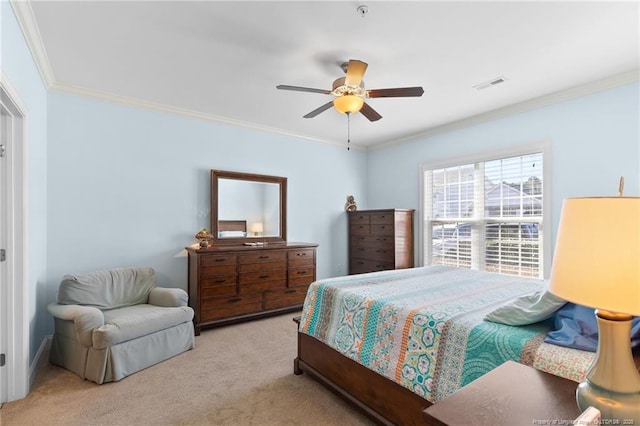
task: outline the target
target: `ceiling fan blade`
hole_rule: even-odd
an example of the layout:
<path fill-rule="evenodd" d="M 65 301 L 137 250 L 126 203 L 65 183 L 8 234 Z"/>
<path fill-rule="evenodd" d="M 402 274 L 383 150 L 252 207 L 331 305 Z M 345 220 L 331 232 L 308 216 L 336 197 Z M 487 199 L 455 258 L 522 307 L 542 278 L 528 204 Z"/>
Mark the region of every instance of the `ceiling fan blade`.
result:
<path fill-rule="evenodd" d="M 423 87 L 405 87 L 403 88 L 374 89 L 367 91 L 367 97 L 371 98 L 392 97 L 420 97 L 424 92 Z"/>
<path fill-rule="evenodd" d="M 306 118 L 312 118 L 325 111 L 333 106 L 333 101 L 330 101 L 325 104 L 321 106 L 307 114 L 302 117 Z"/>
<path fill-rule="evenodd" d="M 368 65 L 367 63 L 357 60 L 351 59 L 348 64 L 346 73 L 345 82 L 344 84 L 348 86 L 358 87 L 361 82 Z"/>
<path fill-rule="evenodd" d="M 284 85 L 279 85 L 275 87 L 278 89 L 285 90 L 308 92 L 309 92 L 325 94 L 331 94 L 331 91 L 323 89 L 319 89 L 303 87 L 298 86 Z"/>
<path fill-rule="evenodd" d="M 370 122 L 376 121 L 382 118 L 382 116 L 372 108 L 365 102 L 360 110 L 360 114 L 361 112 Z"/>

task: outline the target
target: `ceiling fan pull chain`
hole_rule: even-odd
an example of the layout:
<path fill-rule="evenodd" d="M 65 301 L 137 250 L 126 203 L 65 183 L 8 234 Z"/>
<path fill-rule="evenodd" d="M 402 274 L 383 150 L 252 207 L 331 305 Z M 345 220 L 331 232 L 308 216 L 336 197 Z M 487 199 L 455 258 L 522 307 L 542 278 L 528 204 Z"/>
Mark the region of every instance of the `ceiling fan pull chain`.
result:
<path fill-rule="evenodd" d="M 351 115 L 350 113 L 346 113 L 348 121 L 348 133 L 347 148 L 348 152 L 350 149 L 350 115 Z"/>

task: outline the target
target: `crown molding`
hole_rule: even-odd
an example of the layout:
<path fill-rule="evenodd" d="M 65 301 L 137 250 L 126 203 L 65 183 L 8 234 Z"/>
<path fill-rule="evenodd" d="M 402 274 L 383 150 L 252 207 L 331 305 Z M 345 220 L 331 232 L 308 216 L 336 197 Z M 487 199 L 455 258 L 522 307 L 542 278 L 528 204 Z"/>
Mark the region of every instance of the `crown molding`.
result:
<path fill-rule="evenodd" d="M 491 121 L 536 109 L 548 106 L 609 89 L 640 81 L 640 68 L 618 74 L 553 93 L 531 99 L 473 116 L 434 127 L 426 131 L 393 141 L 369 147 L 367 151 L 372 151 L 443 133 L 461 129 Z"/>
<path fill-rule="evenodd" d="M 9 0 L 27 44 L 41 77 L 47 88 L 52 87 L 56 80 L 45 48 L 41 36 L 30 1 L 20 0 Z"/>

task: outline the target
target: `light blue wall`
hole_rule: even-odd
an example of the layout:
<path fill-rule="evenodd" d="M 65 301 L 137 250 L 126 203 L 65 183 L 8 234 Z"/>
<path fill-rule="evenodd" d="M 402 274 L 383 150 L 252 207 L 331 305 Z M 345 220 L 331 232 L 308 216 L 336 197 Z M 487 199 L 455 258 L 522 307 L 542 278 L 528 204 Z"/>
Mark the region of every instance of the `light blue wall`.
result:
<path fill-rule="evenodd" d="M 26 184 L 27 204 L 28 208 L 26 225 L 28 238 L 27 244 L 27 295 L 29 308 L 30 352 L 30 361 L 32 361 L 45 336 L 51 333 L 50 323 L 45 319 L 46 305 L 50 298 L 47 279 L 47 188 L 46 183 L 48 166 L 47 161 L 47 93 L 24 39 L 10 4 L 5 0 L 0 1 L 1 12 L 1 54 L 0 69 L 7 79 L 7 83 L 17 92 L 18 101 L 26 110 L 27 121 L 26 144 L 27 167 Z"/>
<path fill-rule="evenodd" d="M 319 278 L 346 273 L 347 244 L 346 218 L 344 207 L 347 194 L 365 194 L 366 152 L 277 135 L 134 108 L 68 94 L 49 93 L 49 156 L 48 189 L 49 193 L 48 276 L 50 286 L 55 287 L 64 273 L 134 265 L 147 265 L 156 269 L 161 285 L 187 288 L 187 265 L 183 247 L 194 242 L 194 234 L 204 227 L 209 228 L 210 169 L 218 169 L 288 177 L 288 241 L 319 242 L 317 262 Z"/>
<path fill-rule="evenodd" d="M 370 152 L 368 158 L 368 201 L 371 208 L 399 207 L 416 209 L 415 220 L 421 220 L 421 209 L 419 202 L 419 171 L 421 163 L 444 161 L 454 158 L 485 154 L 519 146 L 526 146 L 546 141 L 550 143 L 550 157 L 544 165 L 551 168 L 551 228 L 549 234 L 554 242 L 563 199 L 570 197 L 617 194 L 619 176 L 625 176 L 625 195 L 640 196 L 640 88 L 638 82 L 580 97 L 560 103 L 477 125 L 417 139 Z"/>

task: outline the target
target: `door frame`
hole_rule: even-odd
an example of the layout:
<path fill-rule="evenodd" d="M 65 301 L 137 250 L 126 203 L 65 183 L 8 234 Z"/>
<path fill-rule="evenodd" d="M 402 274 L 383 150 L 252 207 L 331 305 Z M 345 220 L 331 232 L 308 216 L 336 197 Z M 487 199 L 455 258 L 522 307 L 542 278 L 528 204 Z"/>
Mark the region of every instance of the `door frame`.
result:
<path fill-rule="evenodd" d="M 29 391 L 30 378 L 29 369 L 30 362 L 29 343 L 29 287 L 27 261 L 28 246 L 27 217 L 28 212 L 27 197 L 27 111 L 14 88 L 10 83 L 6 75 L 0 69 L 0 102 L 4 111 L 9 114 L 12 131 L 9 135 L 6 153 L 7 179 L 7 203 L 6 207 L 7 219 L 7 245 L 6 276 L 7 280 L 6 297 L 0 309 L 6 312 L 6 323 L 1 326 L 0 333 L 5 336 L 6 348 L 6 364 L 1 378 L 6 382 L 6 400 L 11 401 L 25 397 Z"/>

